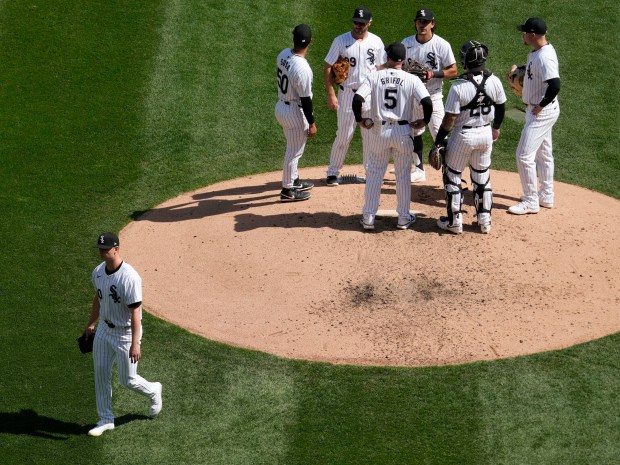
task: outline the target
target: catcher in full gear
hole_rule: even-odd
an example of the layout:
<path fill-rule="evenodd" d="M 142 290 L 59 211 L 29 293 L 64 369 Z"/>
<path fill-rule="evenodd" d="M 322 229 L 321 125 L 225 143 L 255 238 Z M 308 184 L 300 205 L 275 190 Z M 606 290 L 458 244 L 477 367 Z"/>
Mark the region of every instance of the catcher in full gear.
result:
<path fill-rule="evenodd" d="M 435 139 L 435 146 L 431 151 L 439 152 L 450 131 L 455 129 L 447 142 L 443 167 L 443 179 L 447 205 L 447 216 L 440 218 L 437 223 L 441 229 L 457 234 L 463 232 L 463 220 L 461 180 L 462 171 L 469 164 L 477 221 L 481 232 L 487 234 L 491 229 L 492 194 L 489 171 L 491 162 L 492 143 L 500 136 L 500 129 L 504 116 L 504 107 L 506 96 L 500 79 L 485 68 L 489 48 L 479 42 L 471 40 L 464 43 L 460 49 L 461 62 L 466 72 L 457 78 L 450 88 L 446 102 L 446 113 Z"/>

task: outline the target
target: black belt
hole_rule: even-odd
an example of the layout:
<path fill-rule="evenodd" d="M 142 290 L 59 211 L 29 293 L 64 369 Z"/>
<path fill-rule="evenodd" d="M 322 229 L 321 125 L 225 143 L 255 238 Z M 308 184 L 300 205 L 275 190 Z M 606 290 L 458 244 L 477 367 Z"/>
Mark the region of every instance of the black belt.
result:
<path fill-rule="evenodd" d="M 487 124 L 479 126 L 462 126 L 462 129 L 469 129 L 485 127 L 490 125 L 490 123 L 487 123 Z"/>
<path fill-rule="evenodd" d="M 397 124 L 402 126 L 403 125 L 408 125 L 409 123 L 409 121 L 405 120 L 400 120 L 396 122 L 382 121 L 382 125 L 389 124 L 397 123 Z"/>
<path fill-rule="evenodd" d="M 126 329 L 131 327 L 129 326 L 118 326 L 107 320 L 104 320 L 104 322 L 108 327 L 112 329 L 117 328 Z"/>
<path fill-rule="evenodd" d="M 282 102 L 286 105 L 290 105 L 291 103 L 288 101 L 284 101 Z M 298 107 L 301 107 L 301 105 L 297 104 Z"/>
<path fill-rule="evenodd" d="M 345 90 L 345 87 L 341 85 L 339 85 L 339 87 L 341 90 Z M 358 89 L 349 88 L 355 93 L 355 91 L 356 93 Z"/>

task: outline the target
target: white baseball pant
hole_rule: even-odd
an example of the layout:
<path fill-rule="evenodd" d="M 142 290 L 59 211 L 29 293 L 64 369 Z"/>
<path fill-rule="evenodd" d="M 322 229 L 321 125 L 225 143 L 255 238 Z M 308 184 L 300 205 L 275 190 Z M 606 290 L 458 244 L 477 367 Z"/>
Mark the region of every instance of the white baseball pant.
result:
<path fill-rule="evenodd" d="M 347 153 L 357 125 L 352 109 L 352 102 L 355 92 L 349 88 L 343 88 L 338 93 L 337 127 L 336 136 L 330 154 L 330 161 L 327 172 L 327 176 L 338 176 L 344 164 Z M 366 142 L 368 134 L 366 130 L 361 130 L 362 146 L 363 166 L 366 167 L 367 163 L 367 155 Z M 370 107 L 369 102 L 364 102 L 362 106 L 362 116 L 367 118 Z"/>
<path fill-rule="evenodd" d="M 554 196 L 553 184 L 554 174 L 554 160 L 552 150 L 552 129 L 560 114 L 559 102 L 556 100 L 543 108 L 537 116 L 532 113 L 533 105 L 528 105 L 526 112 L 526 120 L 516 152 L 516 161 L 524 195 L 523 202 L 533 205 L 539 206 L 539 193 L 547 201 L 553 202 Z M 537 171 L 540 178 L 540 191 L 537 185 Z"/>
<path fill-rule="evenodd" d="M 445 173 L 449 183 L 444 182 L 444 187 L 448 194 L 448 208 L 457 220 L 458 225 L 461 221 L 462 216 L 455 215 L 461 210 L 461 187 L 462 172 L 468 164 L 473 168 L 470 172 L 472 181 L 475 185 L 482 186 L 487 190 L 476 199 L 476 203 L 480 201 L 486 210 L 491 210 L 492 197 L 489 168 L 491 164 L 492 142 L 492 127 L 488 125 L 483 127 L 457 130 L 450 136 L 446 149 L 446 163 L 448 168 Z M 485 212 L 478 215 L 478 224 L 488 224 L 490 220 L 490 212 Z M 474 185 L 474 196 L 477 196 Z M 450 218 L 450 211 L 447 212 Z"/>
<path fill-rule="evenodd" d="M 93 346 L 93 355 L 95 380 L 96 402 L 97 411 L 102 423 L 114 423 L 114 416 L 112 406 L 112 384 L 111 380 L 113 363 L 116 359 L 118 366 L 118 377 L 120 384 L 151 399 L 156 395 L 155 384 L 148 381 L 137 374 L 137 363 L 132 363 L 128 356 L 132 340 L 131 328 L 110 328 L 103 324 L 98 324 Z"/>
<path fill-rule="evenodd" d="M 381 188 L 386 170 L 391 158 L 393 158 L 396 176 L 397 212 L 400 218 L 405 219 L 409 218 L 411 198 L 411 184 L 410 180 L 413 154 L 413 142 L 409 125 L 398 125 L 398 123 L 387 123 L 383 126 L 379 123 L 369 130 L 362 130 L 367 133 L 366 143 L 368 147 L 367 174 L 365 189 L 365 202 L 363 208 L 364 217 L 370 215 L 375 216 L 379 206 L 380 200 Z"/>
<path fill-rule="evenodd" d="M 288 104 L 282 101 L 278 101 L 275 107 L 275 115 L 278 122 L 282 128 L 286 139 L 286 147 L 283 165 L 282 188 L 293 188 L 294 180 L 298 178 L 298 164 L 300 159 L 303 154 L 307 140 L 307 133 L 309 126 L 302 109 L 296 102 L 289 102 Z"/>

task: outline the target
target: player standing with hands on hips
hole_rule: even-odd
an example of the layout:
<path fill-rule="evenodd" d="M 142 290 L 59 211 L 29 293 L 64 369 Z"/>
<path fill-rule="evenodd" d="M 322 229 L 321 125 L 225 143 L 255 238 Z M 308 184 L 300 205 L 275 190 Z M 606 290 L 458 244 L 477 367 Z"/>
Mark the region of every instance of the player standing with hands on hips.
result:
<path fill-rule="evenodd" d="M 375 217 L 378 210 L 382 183 L 389 161 L 393 156 L 396 173 L 397 209 L 398 217 L 397 229 L 406 230 L 417 218 L 410 212 L 411 192 L 410 177 L 413 155 L 413 139 L 411 135 L 411 127 L 418 128 L 429 123 L 432 112 L 432 103 L 429 93 L 418 77 L 402 71 L 401 67 L 406 55 L 405 45 L 396 41 L 385 48 L 388 59 L 384 68 L 369 75 L 353 97 L 352 108 L 356 122 L 367 132 L 368 154 L 367 179 L 365 187 L 365 200 L 361 222 L 363 229 L 373 230 Z M 420 102 L 424 111 L 424 118 L 410 122 L 416 102 Z M 362 105 L 370 99 L 372 118 L 362 118 Z"/>
<path fill-rule="evenodd" d="M 310 198 L 309 190 L 313 188 L 314 184 L 310 182 L 300 181 L 298 174 L 298 163 L 304 151 L 307 139 L 313 137 L 318 133 L 313 112 L 312 89 L 313 73 L 306 59 L 306 55 L 312 36 L 310 26 L 301 23 L 293 29 L 293 39 L 294 49 L 286 48 L 277 56 L 277 75 L 278 101 L 275 107 L 275 117 L 282 128 L 287 142 L 283 166 L 282 187 L 280 198 L 282 202 L 302 201 Z"/>
<path fill-rule="evenodd" d="M 455 78 L 458 72 L 455 58 L 450 45 L 445 39 L 435 34 L 436 22 L 434 13 L 426 8 L 416 12 L 415 21 L 416 34 L 408 37 L 402 41 L 407 50 L 406 61 L 402 68 L 407 71 L 413 62 L 417 62 L 427 66 L 429 70 L 423 81 L 431 97 L 433 108 L 433 113 L 428 127 L 434 140 L 444 117 L 443 91 L 443 80 Z M 425 181 L 426 177 L 422 160 L 424 127 L 413 130 L 414 138 L 414 149 L 417 155 L 414 160 L 415 166 L 412 171 L 411 178 L 412 183 Z M 418 117 L 422 115 L 421 107 L 417 107 Z"/>
<path fill-rule="evenodd" d="M 353 26 L 351 31 L 336 37 L 333 41 L 325 59 L 324 70 L 324 76 L 327 98 L 327 105 L 330 110 L 337 110 L 337 128 L 336 137 L 332 146 L 326 181 L 327 186 L 338 186 L 338 176 L 344 164 L 348 149 L 356 128 L 355 120 L 351 108 L 353 96 L 368 75 L 376 70 L 378 66 L 385 62 L 384 45 L 382 40 L 376 35 L 368 31 L 372 23 L 372 13 L 368 8 L 363 6 L 355 9 L 352 18 Z M 336 95 L 332 78 L 332 67 L 340 57 L 344 57 L 350 64 L 348 78 L 339 86 L 338 97 Z M 363 164 L 366 165 L 365 131 L 362 131 Z M 369 108 L 363 106 L 362 111 L 366 112 Z"/>
<path fill-rule="evenodd" d="M 142 285 L 141 278 L 133 267 L 122 260 L 119 251 L 119 239 L 114 233 L 106 232 L 99 236 L 96 246 L 103 261 L 92 271 L 92 282 L 96 291 L 92 303 L 90 318 L 83 334 L 87 336 L 97 328 L 93 345 L 93 356 L 95 379 L 96 405 L 100 420 L 87 434 L 94 436 L 100 436 L 106 431 L 114 429 L 114 416 L 112 408 L 112 385 L 111 380 L 113 363 L 117 360 L 119 382 L 124 386 L 149 398 L 149 414 L 153 417 L 157 416 L 162 408 L 162 385 L 158 382 L 149 382 L 137 374 L 137 366 L 141 356 L 140 344 L 142 333 L 141 319 L 142 299 Z"/>
<path fill-rule="evenodd" d="M 560 90 L 559 64 L 555 49 L 546 39 L 547 27 L 543 19 L 537 18 L 530 18 L 516 28 L 523 33 L 523 43 L 533 48 L 528 56 L 523 84 L 522 99 L 526 106 L 526 120 L 516 152 L 516 159 L 523 192 L 521 202 L 508 208 L 508 212 L 518 215 L 538 213 L 539 207 L 554 208 L 554 161 L 552 149 L 552 129 L 560 114 L 559 102 L 557 96 Z M 540 179 L 540 189 L 537 185 L 537 172 Z"/>
<path fill-rule="evenodd" d="M 499 138 L 501 125 L 504 118 L 506 96 L 500 79 L 485 68 L 489 49 L 483 44 L 472 40 L 463 44 L 460 49 L 461 62 L 466 72 L 453 83 L 448 93 L 444 118 L 435 141 L 435 146 L 443 144 L 448 133 L 454 128 L 453 134 L 448 140 L 443 168 L 443 179 L 447 205 L 447 216 L 439 219 L 437 223 L 438 227 L 453 233 L 459 234 L 463 232 L 461 176 L 463 169 L 469 164 L 478 224 L 482 233 L 490 234 L 491 226 L 492 192 L 489 172 L 491 161 L 492 143 Z"/>

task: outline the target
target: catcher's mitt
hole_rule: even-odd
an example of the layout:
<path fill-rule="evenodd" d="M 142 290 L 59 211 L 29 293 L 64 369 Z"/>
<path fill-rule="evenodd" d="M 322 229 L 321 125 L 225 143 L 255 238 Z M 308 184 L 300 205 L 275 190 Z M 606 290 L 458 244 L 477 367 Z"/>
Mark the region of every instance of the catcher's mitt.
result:
<path fill-rule="evenodd" d="M 78 339 L 77 337 L 78 346 L 82 354 L 92 352 L 93 348 L 93 344 L 95 336 L 95 332 L 93 331 L 87 336 L 82 335 Z"/>
<path fill-rule="evenodd" d="M 526 71 L 526 65 L 519 65 L 513 64 L 510 69 L 507 76 L 510 85 L 514 93 L 518 96 L 522 96 L 523 84 L 524 78 Z"/>
<path fill-rule="evenodd" d="M 332 78 L 333 82 L 337 85 L 341 85 L 347 78 L 349 73 L 350 65 L 348 60 L 343 57 L 339 57 L 337 61 L 332 65 Z"/>
<path fill-rule="evenodd" d="M 433 145 L 429 153 L 429 163 L 434 169 L 439 170 L 441 169 L 444 163 L 446 151 L 446 147 L 443 143 L 439 145 Z"/>
<path fill-rule="evenodd" d="M 413 74 L 417 76 L 424 82 L 428 82 L 431 77 L 432 73 L 432 69 L 426 65 L 422 63 L 418 62 L 414 60 L 415 61 L 408 61 L 404 63 L 402 69 L 407 72 Z"/>

